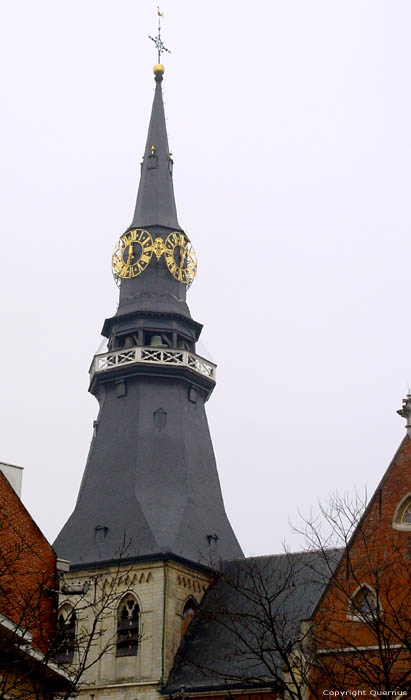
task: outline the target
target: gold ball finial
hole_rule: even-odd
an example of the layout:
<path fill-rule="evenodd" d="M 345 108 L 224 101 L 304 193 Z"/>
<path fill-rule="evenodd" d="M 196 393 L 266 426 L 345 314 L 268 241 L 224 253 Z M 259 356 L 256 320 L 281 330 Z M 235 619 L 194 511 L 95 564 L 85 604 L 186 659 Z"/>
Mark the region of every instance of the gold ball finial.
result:
<path fill-rule="evenodd" d="M 158 63 L 154 65 L 153 71 L 156 76 L 163 75 L 165 70 L 163 64 Z"/>

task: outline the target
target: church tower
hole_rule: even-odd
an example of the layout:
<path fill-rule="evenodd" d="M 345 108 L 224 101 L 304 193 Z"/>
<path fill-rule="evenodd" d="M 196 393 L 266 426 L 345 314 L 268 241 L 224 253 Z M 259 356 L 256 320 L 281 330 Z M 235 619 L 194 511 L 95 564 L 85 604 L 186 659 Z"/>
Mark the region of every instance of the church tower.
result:
<path fill-rule="evenodd" d="M 162 94 L 164 67 L 159 63 L 154 67 L 155 91 L 133 222 L 120 238 L 113 255 L 113 274 L 119 286 L 119 304 L 116 314 L 104 322 L 102 333 L 107 340 L 106 352 L 94 356 L 90 371 L 90 391 L 99 401 L 99 412 L 75 509 L 53 544 L 59 557 L 70 562 L 69 584 L 91 586 L 89 595 L 108 586 L 114 571 L 123 571 L 111 619 L 106 618 L 103 637 L 114 640 L 108 652 L 101 655 L 101 640 L 92 651 L 96 661 L 82 680 L 93 685 L 94 698 L 111 697 L 120 691 L 125 698 L 155 697 L 165 681 L 181 639 L 187 615 L 197 606 L 219 561 L 244 556 L 226 515 L 204 406 L 215 386 L 216 366 L 196 353 L 196 345 L 203 326 L 192 318 L 186 300 L 186 292 L 195 277 L 196 261 L 193 246 L 178 221 L 173 188 L 173 161 L 168 144 Z M 72 600 L 61 598 L 66 620 L 74 624 L 69 612 Z"/>

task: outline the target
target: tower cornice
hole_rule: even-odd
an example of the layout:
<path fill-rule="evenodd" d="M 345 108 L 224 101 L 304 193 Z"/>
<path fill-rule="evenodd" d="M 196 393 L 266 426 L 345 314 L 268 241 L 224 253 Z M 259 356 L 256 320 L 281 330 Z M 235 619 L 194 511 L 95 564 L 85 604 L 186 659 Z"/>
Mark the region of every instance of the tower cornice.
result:
<path fill-rule="evenodd" d="M 123 307 L 115 316 L 105 319 L 101 333 L 104 337 L 109 338 L 115 326 L 120 322 L 128 320 L 149 319 L 157 320 L 164 319 L 171 321 L 176 321 L 193 330 L 194 334 L 194 339 L 197 341 L 202 331 L 203 325 L 189 317 L 175 312 L 161 312 L 145 310 L 135 310 L 125 311 Z"/>
<path fill-rule="evenodd" d="M 126 557 L 119 559 L 98 560 L 94 562 L 79 563 L 70 564 L 70 572 L 105 568 L 122 565 L 127 566 L 140 563 L 144 564 L 149 563 L 165 563 L 169 562 L 179 564 L 185 567 L 196 570 L 201 573 L 210 574 L 210 572 L 215 571 L 215 562 L 207 565 L 184 558 L 171 552 L 161 552 L 154 554 Z"/>

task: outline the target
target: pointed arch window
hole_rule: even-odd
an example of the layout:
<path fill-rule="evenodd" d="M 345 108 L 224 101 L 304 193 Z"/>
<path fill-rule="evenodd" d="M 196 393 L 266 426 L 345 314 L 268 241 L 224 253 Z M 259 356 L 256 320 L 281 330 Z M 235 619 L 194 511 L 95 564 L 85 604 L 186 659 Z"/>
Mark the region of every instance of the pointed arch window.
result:
<path fill-rule="evenodd" d="M 369 584 L 363 584 L 358 587 L 354 593 L 348 606 L 347 614 L 347 618 L 356 621 L 368 622 L 375 619 L 379 611 L 379 606 L 375 590 Z"/>
<path fill-rule="evenodd" d="M 184 636 L 188 628 L 197 608 L 197 602 L 191 596 L 186 602 L 183 609 L 182 614 L 182 636 Z"/>
<path fill-rule="evenodd" d="M 140 609 L 136 599 L 129 593 L 120 603 L 117 613 L 117 625 L 116 656 L 133 656 L 137 655 L 139 638 L 139 627 Z"/>
<path fill-rule="evenodd" d="M 399 530 L 407 531 L 411 531 L 411 493 L 407 493 L 401 500 L 397 506 L 394 514 L 393 521 L 393 528 Z"/>
<path fill-rule="evenodd" d="M 62 664 L 71 664 L 73 661 L 75 648 L 76 634 L 76 615 L 74 610 L 70 604 L 64 604 L 58 612 L 57 623 L 56 656 L 57 661 Z"/>

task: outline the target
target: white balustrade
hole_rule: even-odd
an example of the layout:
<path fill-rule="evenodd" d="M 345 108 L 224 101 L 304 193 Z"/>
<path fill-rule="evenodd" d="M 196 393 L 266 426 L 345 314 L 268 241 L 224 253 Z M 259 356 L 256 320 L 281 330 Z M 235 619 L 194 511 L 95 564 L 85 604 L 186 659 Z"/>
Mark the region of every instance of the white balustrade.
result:
<path fill-rule="evenodd" d="M 119 350 L 95 356 L 90 369 L 90 373 L 92 376 L 97 373 L 103 372 L 119 366 L 131 364 L 141 364 L 172 365 L 185 366 L 193 371 L 214 381 L 216 377 L 216 365 L 198 355 L 186 350 L 182 350 L 167 348 L 165 349 L 161 348 L 136 346 L 136 347 Z"/>

